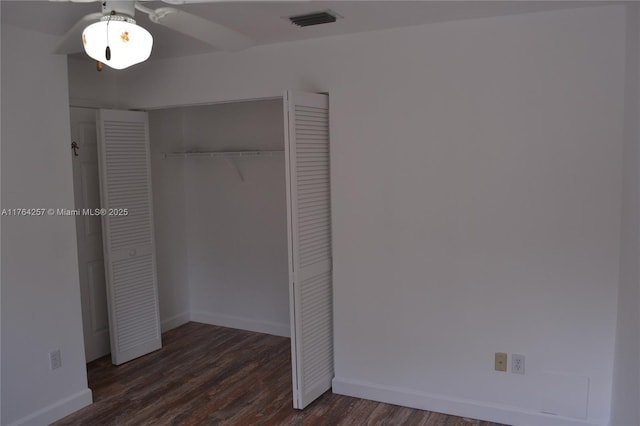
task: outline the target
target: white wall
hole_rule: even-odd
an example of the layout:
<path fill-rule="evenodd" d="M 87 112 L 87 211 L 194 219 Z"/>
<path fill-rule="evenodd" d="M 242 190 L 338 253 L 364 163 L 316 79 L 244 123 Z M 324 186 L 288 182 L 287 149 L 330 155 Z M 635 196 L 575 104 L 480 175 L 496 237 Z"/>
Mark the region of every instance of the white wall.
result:
<path fill-rule="evenodd" d="M 183 167 L 181 162 L 171 162 L 163 159 L 163 153 L 173 151 L 182 139 L 181 119 L 175 120 L 175 115 L 155 111 L 149 114 L 149 124 L 154 217 L 156 246 L 157 270 L 160 313 L 163 331 L 189 321 L 190 313 L 187 262 L 186 217 Z"/>
<path fill-rule="evenodd" d="M 119 108 L 117 78 L 118 80 L 118 71 L 112 69 L 104 65 L 102 72 L 98 72 L 94 61 L 69 57 L 68 62 L 69 101 L 72 106 L 86 107 L 115 108 Z"/>
<path fill-rule="evenodd" d="M 627 4 L 626 41 L 627 57 L 625 75 L 625 128 L 622 219 L 621 248 L 621 276 L 618 300 L 618 312 L 612 402 L 612 424 L 623 426 L 640 424 L 640 333 L 640 223 L 640 172 L 639 168 L 640 151 L 640 8 L 637 4 Z"/>
<path fill-rule="evenodd" d="M 335 343 L 336 391 L 430 409 L 513 423 L 563 423 L 564 417 L 536 415 L 543 410 L 601 425 L 609 421 L 619 265 L 624 73 L 624 6 L 611 6 L 454 22 L 261 47 L 235 54 L 211 54 L 147 64 L 122 76 L 121 99 L 127 105 L 149 107 L 280 95 L 283 89 L 327 90 L 331 93 L 332 191 L 334 237 Z M 497 351 L 526 354 L 526 376 L 493 372 L 493 353 Z"/>
<path fill-rule="evenodd" d="M 2 370 L 2 404 L 1 423 L 5 425 L 18 421 L 31 425 L 47 424 L 91 402 L 91 392 L 88 388 L 85 368 L 76 248 L 75 217 L 16 217 L 2 216 L 2 304 L 1 308 Z M 17 29 L 2 21 L 2 87 L 2 130 L 2 165 L 1 170 L 2 208 L 73 208 L 73 199 L 66 58 L 49 54 L 55 45 L 55 39 L 38 33 Z M 52 372 L 49 368 L 49 351 L 61 349 L 62 367 Z"/>
<path fill-rule="evenodd" d="M 177 257 L 184 263 L 189 290 L 191 318 L 198 321 L 284 335 L 289 334 L 289 323 L 284 155 L 267 158 L 236 160 L 244 179 L 243 183 L 232 163 L 224 160 L 200 159 L 162 159 L 162 152 L 180 151 L 235 150 L 282 150 L 284 145 L 282 100 L 245 102 L 154 111 L 150 112 L 152 150 L 157 160 L 153 161 L 154 175 L 177 169 L 183 174 L 183 181 L 178 181 L 177 176 L 166 179 L 162 183 L 154 181 L 154 193 L 157 217 L 164 213 L 168 220 L 157 224 L 158 250 L 164 250 L 175 242 L 180 247 L 186 236 L 186 249 L 175 250 L 160 260 L 158 265 L 175 263 Z M 175 234 L 170 238 L 160 238 L 167 231 Z M 182 225 L 183 235 L 177 235 Z"/>

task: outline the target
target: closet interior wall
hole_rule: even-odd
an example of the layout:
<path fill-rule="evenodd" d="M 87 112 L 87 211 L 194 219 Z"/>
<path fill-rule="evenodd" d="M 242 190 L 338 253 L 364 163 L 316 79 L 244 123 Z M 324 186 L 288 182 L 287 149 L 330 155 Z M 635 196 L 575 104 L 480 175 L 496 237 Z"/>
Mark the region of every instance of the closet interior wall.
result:
<path fill-rule="evenodd" d="M 168 150 L 180 149 L 183 138 L 181 117 L 174 111 L 162 111 L 149 112 L 149 125 L 153 206 L 156 246 L 156 261 L 160 316 L 163 330 L 168 330 L 189 321 L 190 315 L 189 289 L 187 271 L 187 256 L 188 250 L 186 230 L 186 198 L 184 190 L 184 165 L 180 162 L 172 162 L 163 160 L 163 153 Z"/>
<path fill-rule="evenodd" d="M 284 150 L 283 108 L 282 99 L 174 108 L 149 112 L 152 161 L 161 316 L 169 319 L 169 311 L 175 312 L 187 296 L 191 320 L 282 335 L 289 335 L 289 315 L 285 168 L 283 151 L 268 157 L 231 159 L 223 158 L 164 158 L 165 153 L 180 152 L 266 150 Z"/>

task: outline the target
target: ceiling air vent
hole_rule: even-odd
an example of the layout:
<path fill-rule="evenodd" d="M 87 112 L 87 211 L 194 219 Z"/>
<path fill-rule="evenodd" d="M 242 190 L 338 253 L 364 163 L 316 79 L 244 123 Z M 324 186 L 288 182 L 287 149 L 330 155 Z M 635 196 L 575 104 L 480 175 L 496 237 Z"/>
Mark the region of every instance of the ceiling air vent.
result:
<path fill-rule="evenodd" d="M 329 23 L 336 22 L 337 17 L 330 13 L 325 11 L 326 12 L 316 12 L 304 15 L 289 17 L 289 19 L 292 23 L 301 27 L 323 24 Z"/>

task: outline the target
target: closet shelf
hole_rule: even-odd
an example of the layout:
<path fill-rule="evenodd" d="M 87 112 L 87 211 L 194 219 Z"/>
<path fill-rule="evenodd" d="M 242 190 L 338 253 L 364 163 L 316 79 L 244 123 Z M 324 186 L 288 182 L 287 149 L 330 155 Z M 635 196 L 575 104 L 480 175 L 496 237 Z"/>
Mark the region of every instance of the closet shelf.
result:
<path fill-rule="evenodd" d="M 252 151 L 209 151 L 187 152 L 176 152 L 164 153 L 164 159 L 175 158 L 228 158 L 233 159 L 237 158 L 260 157 L 269 157 L 284 153 L 284 150 L 256 150 Z"/>

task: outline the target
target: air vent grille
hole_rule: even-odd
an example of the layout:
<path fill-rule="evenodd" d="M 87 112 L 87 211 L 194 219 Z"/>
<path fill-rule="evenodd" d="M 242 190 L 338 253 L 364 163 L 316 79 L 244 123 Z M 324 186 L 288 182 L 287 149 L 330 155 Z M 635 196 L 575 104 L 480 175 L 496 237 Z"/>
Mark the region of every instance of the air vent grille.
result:
<path fill-rule="evenodd" d="M 328 12 L 316 12 L 310 14 L 295 16 L 289 18 L 292 23 L 301 27 L 323 24 L 329 23 L 336 22 L 337 17 Z"/>

